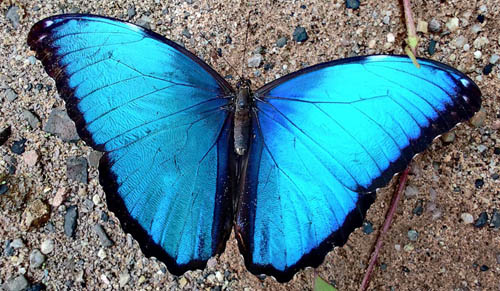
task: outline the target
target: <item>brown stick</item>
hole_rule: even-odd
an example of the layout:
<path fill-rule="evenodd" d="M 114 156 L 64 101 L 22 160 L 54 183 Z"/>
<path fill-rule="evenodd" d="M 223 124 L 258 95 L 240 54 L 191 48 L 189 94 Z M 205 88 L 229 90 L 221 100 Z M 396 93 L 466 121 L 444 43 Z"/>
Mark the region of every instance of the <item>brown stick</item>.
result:
<path fill-rule="evenodd" d="M 397 208 L 402 193 L 405 187 L 408 176 L 409 169 L 409 165 L 401 174 L 399 179 L 399 185 L 393 195 L 390 207 L 387 213 L 385 221 L 382 229 L 378 235 L 374 250 L 372 253 L 369 265 L 366 271 L 361 285 L 359 291 L 365 291 L 368 287 L 369 282 L 383 242 L 383 237 L 387 232 L 392 223 L 393 218 Z"/>

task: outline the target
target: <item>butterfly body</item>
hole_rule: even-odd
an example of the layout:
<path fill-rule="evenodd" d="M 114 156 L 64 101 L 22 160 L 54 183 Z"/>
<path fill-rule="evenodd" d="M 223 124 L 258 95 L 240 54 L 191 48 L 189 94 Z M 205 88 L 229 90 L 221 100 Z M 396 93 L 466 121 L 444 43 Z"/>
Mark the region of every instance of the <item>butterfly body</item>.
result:
<path fill-rule="evenodd" d="M 411 60 L 403 56 L 366 56 L 337 60 L 302 69 L 252 91 L 246 81 L 236 91 L 212 68 L 181 46 L 149 30 L 115 19 L 91 15 L 69 14 L 50 17 L 33 25 L 27 42 L 53 78 L 82 139 L 95 149 L 105 152 L 99 164 L 99 178 L 105 192 L 108 207 L 119 219 L 124 230 L 136 239 L 145 255 L 158 257 L 176 275 L 205 266 L 209 258 L 222 252 L 233 228 L 247 267 L 252 273 L 272 275 L 282 282 L 290 280 L 296 272 L 308 266 L 317 267 L 333 247 L 343 245 L 352 231 L 362 223 L 365 213 L 375 198 L 375 190 L 386 185 L 395 174 L 405 169 L 415 154 L 421 152 L 438 136 L 471 117 L 481 107 L 480 89 L 463 73 L 436 61 L 419 59 L 420 69 L 415 68 Z"/>

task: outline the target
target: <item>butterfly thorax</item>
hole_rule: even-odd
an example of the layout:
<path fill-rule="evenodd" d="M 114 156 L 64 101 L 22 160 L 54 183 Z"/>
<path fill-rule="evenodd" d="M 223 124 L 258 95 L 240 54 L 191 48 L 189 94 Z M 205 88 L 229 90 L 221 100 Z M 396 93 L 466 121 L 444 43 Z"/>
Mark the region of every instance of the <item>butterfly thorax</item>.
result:
<path fill-rule="evenodd" d="M 239 155 L 243 155 L 247 152 L 250 130 L 251 119 L 250 118 L 250 112 L 251 92 L 249 86 L 241 86 L 238 91 L 235 102 L 234 125 L 234 142 L 235 152 Z"/>

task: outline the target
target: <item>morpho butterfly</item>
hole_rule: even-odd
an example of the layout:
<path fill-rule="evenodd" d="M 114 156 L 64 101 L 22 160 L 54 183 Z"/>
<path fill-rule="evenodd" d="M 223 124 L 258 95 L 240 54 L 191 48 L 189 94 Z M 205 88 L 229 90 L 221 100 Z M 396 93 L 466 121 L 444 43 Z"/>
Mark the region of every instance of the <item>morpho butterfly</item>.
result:
<path fill-rule="evenodd" d="M 473 116 L 480 108 L 481 94 L 476 84 L 461 72 L 436 61 L 419 59 L 421 68 L 417 69 L 408 57 L 379 55 L 348 58 L 315 65 L 282 77 L 252 92 L 245 81 L 235 90 L 207 64 L 179 45 L 151 31 L 119 20 L 99 16 L 71 14 L 50 17 L 35 24 L 28 35 L 28 43 L 53 78 L 82 139 L 95 149 L 105 152 L 99 164 L 100 182 L 104 189 L 109 209 L 118 217 L 124 230 L 132 234 L 146 256 L 154 256 L 165 263 L 172 274 L 180 275 L 186 271 L 204 267 L 208 259 L 222 252 L 233 227 L 248 270 L 255 274 L 269 274 L 281 282 L 290 280 L 297 271 L 308 266 L 317 267 L 334 245 L 343 245 L 352 231 L 360 225 L 368 208 L 375 198 L 375 190 L 386 185 L 396 173 L 405 169 L 414 155 L 424 150 L 434 138 Z"/>

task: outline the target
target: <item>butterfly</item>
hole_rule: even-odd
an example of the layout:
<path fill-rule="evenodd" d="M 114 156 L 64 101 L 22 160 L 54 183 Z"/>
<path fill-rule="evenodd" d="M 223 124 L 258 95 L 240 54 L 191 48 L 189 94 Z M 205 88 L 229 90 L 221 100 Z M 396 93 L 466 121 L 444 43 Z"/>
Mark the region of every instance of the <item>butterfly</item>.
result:
<path fill-rule="evenodd" d="M 296 272 L 308 266 L 317 267 L 333 247 L 343 245 L 352 231 L 360 225 L 367 210 L 375 198 L 375 190 L 386 185 L 395 174 L 405 169 L 415 154 L 424 150 L 434 138 L 473 116 L 481 107 L 481 92 L 475 83 L 462 73 L 444 64 L 432 60 L 418 59 L 421 67 L 417 69 L 409 58 L 403 56 L 379 55 L 347 58 L 311 66 L 280 78 L 252 92 L 248 82 L 242 82 L 236 90 L 207 64 L 179 45 L 151 31 L 127 22 L 102 16 L 67 14 L 47 18 L 32 26 L 27 42 L 42 62 L 47 73 L 53 78 L 82 139 L 93 148 L 105 152 L 99 163 L 99 180 L 105 192 L 108 207 L 119 219 L 123 229 L 135 238 L 146 256 L 154 256 L 165 264 L 171 273 L 179 275 L 191 269 L 204 268 L 210 258 L 222 252 L 233 228 L 247 268 L 251 273 L 273 275 L 280 283 L 290 280 Z"/>

